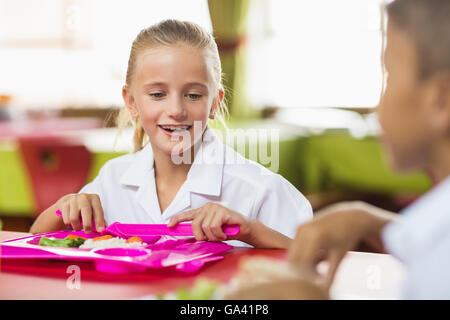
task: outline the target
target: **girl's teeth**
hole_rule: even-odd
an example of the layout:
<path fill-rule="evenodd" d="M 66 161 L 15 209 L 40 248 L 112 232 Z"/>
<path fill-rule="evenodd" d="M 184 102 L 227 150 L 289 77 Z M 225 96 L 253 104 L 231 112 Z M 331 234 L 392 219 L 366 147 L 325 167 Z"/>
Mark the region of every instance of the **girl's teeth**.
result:
<path fill-rule="evenodd" d="M 171 127 L 161 126 L 163 129 L 175 132 L 181 132 L 186 130 L 190 127 L 189 126 L 183 127 Z"/>

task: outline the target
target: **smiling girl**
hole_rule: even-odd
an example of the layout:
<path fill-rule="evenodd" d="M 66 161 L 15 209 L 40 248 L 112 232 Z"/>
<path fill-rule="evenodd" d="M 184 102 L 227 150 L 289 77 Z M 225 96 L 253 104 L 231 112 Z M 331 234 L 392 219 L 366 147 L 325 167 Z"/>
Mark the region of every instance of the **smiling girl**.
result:
<path fill-rule="evenodd" d="M 132 44 L 125 84 L 122 93 L 126 106 L 121 112 L 119 118 L 119 127 L 132 123 L 134 127 L 134 153 L 116 158 L 106 163 L 97 177 L 77 194 L 71 194 L 63 197 L 39 216 L 30 231 L 34 233 L 56 230 L 69 226 L 76 230 L 81 230 L 80 217 L 83 221 L 85 232 L 91 231 L 93 218 L 98 232 L 111 222 L 136 223 L 163 223 L 172 226 L 183 221 L 192 221 L 192 228 L 196 239 L 217 241 L 232 240 L 230 244 L 241 245 L 245 243 L 254 247 L 275 248 L 287 248 L 297 227 L 312 218 L 311 206 L 304 196 L 285 179 L 254 162 L 244 159 L 232 149 L 221 142 L 208 125 L 208 119 L 220 118 L 224 107 L 221 65 L 217 46 L 212 36 L 195 24 L 173 20 L 167 20 L 141 31 Z M 227 238 L 221 228 L 223 224 L 239 224 L 241 233 L 232 238 Z M 54 212 L 60 209 L 64 219 L 57 218 Z M 182 157 L 183 161 L 173 161 L 178 157 Z"/>

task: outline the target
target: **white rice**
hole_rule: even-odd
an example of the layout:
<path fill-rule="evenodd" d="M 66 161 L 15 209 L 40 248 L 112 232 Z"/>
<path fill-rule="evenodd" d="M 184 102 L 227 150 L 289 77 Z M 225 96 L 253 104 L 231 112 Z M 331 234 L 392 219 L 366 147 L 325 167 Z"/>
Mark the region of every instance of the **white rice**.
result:
<path fill-rule="evenodd" d="M 127 243 L 125 239 L 115 237 L 110 239 L 93 241 L 92 239 L 87 239 L 79 248 L 83 249 L 102 248 L 122 248 L 137 247 L 144 246 L 147 244 L 145 243 L 137 242 Z"/>

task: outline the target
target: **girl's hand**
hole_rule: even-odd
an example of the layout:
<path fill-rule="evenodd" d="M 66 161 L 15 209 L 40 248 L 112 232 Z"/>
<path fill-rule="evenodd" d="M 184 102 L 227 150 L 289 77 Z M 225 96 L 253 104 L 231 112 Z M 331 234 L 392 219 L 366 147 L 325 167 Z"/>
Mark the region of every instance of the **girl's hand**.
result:
<path fill-rule="evenodd" d="M 83 228 L 86 233 L 90 233 L 92 230 L 92 221 L 94 218 L 95 225 L 98 232 L 102 231 L 106 227 L 106 222 L 104 218 L 104 215 L 99 196 L 96 194 L 69 194 L 58 200 L 55 207 L 60 210 L 62 214 L 62 218 L 65 225 L 72 228 L 77 231 Z M 82 220 L 82 226 L 81 224 L 80 217 Z"/>
<path fill-rule="evenodd" d="M 192 221 L 192 229 L 196 240 L 200 241 L 204 240 L 217 241 L 231 240 L 232 239 L 243 241 L 245 242 L 251 232 L 251 227 L 252 221 L 238 212 L 233 211 L 217 203 L 207 203 L 202 207 L 192 210 L 184 212 L 172 218 L 167 225 L 168 227 L 172 227 L 181 222 L 186 221 Z M 227 237 L 223 231 L 221 226 L 225 224 L 236 224 L 240 226 L 240 231 L 238 235 L 234 237 Z"/>

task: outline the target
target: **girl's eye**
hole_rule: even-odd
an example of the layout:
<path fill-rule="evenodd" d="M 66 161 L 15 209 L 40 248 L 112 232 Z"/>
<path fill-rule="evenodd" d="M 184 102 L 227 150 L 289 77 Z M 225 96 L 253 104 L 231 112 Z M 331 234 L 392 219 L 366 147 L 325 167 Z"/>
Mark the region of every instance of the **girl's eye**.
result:
<path fill-rule="evenodd" d="M 202 96 L 201 94 L 191 93 L 190 93 L 186 95 L 189 99 L 194 100 L 199 100 Z"/>
<path fill-rule="evenodd" d="M 148 94 L 152 97 L 157 98 L 162 98 L 166 95 L 164 93 L 160 92 L 156 92 Z"/>

